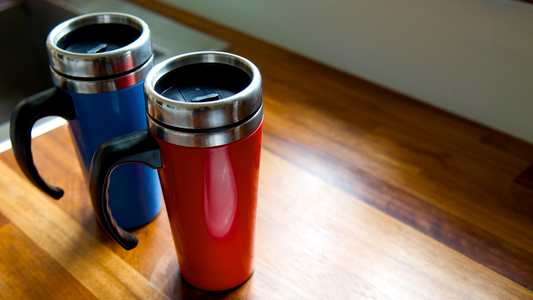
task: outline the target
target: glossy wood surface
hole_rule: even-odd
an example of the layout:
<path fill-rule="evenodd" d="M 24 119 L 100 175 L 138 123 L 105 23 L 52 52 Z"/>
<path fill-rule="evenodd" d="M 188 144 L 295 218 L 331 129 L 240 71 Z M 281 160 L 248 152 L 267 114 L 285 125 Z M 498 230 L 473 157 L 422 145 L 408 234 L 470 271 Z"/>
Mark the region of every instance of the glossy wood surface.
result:
<path fill-rule="evenodd" d="M 161 213 L 152 223 L 133 232 L 140 240 L 139 246 L 130 252 L 122 249 L 101 229 L 92 212 L 88 194 L 67 128 L 63 126 L 34 140 L 34 157 L 40 172 L 49 183 L 64 188 L 65 196 L 58 201 L 44 195 L 23 178 L 10 150 L 0 154 L 0 295 L 8 299 L 119 299 L 123 298 L 220 299 L 533 299 L 533 145 L 455 116 L 362 80 L 339 72 L 274 46 L 160 3 L 136 0 L 140 4 L 188 25 L 226 40 L 233 44 L 229 51 L 252 60 L 262 72 L 265 115 L 256 243 L 255 272 L 244 285 L 229 291 L 213 293 L 196 289 L 181 278 L 166 212 Z"/>

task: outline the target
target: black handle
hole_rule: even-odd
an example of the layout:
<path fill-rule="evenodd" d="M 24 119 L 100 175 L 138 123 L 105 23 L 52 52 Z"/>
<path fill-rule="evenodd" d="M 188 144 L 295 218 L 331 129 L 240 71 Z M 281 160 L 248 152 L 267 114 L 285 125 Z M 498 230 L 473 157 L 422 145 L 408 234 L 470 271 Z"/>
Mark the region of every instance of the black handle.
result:
<path fill-rule="evenodd" d="M 37 120 L 47 116 L 58 116 L 70 120 L 76 118 L 76 113 L 72 99 L 67 93 L 60 89 L 54 87 L 27 98 L 18 103 L 13 112 L 11 117 L 10 128 L 10 136 L 13 150 L 17 163 L 26 177 L 37 187 L 57 200 L 63 196 L 64 191 L 60 188 L 49 185 L 41 178 L 34 164 L 31 149 L 31 131 L 34 124 Z"/>
<path fill-rule="evenodd" d="M 109 140 L 100 145 L 96 151 L 92 159 L 89 175 L 89 188 L 94 211 L 99 221 L 106 231 L 123 247 L 127 250 L 131 250 L 137 246 L 138 242 L 136 237 L 119 227 L 112 215 L 108 203 L 107 191 L 109 184 L 109 177 L 114 168 L 122 164 L 129 163 L 141 163 L 155 169 L 162 166 L 161 156 L 159 146 L 155 139 L 149 134 L 147 130 L 143 130 Z"/>

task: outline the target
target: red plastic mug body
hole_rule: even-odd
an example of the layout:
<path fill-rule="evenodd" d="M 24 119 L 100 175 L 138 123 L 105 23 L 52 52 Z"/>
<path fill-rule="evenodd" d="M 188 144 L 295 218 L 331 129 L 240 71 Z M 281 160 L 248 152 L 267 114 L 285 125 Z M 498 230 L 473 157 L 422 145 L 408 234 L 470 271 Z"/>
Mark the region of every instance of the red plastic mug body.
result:
<path fill-rule="evenodd" d="M 158 170 L 182 276 L 188 282 L 198 288 L 213 291 L 225 290 L 238 286 L 247 280 L 253 272 L 254 244 L 256 220 L 260 158 L 262 135 L 262 121 L 260 126 L 250 135 L 235 142 L 221 146 L 208 148 L 199 148 L 179 146 L 164 141 L 154 136 L 161 150 L 162 167 Z"/>

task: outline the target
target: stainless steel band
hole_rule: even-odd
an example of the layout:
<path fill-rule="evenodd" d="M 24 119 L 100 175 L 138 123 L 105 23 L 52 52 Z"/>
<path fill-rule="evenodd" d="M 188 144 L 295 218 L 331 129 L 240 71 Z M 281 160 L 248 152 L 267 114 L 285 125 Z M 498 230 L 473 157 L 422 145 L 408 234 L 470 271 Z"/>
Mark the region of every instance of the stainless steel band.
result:
<path fill-rule="evenodd" d="M 107 12 L 101 13 L 87 14 L 71 19 L 60 24 L 51 31 L 47 39 L 47 46 L 49 54 L 50 65 L 56 72 L 67 76 L 83 78 L 89 78 L 119 75 L 134 69 L 143 64 L 152 56 L 153 50 L 150 38 L 150 32 L 146 23 L 137 17 L 128 14 Z M 82 27 L 96 24 L 120 24 L 130 26 L 137 29 L 141 35 L 132 43 L 118 49 L 101 53 L 77 53 L 64 50 L 57 45 L 60 40 L 68 34 Z"/>
<path fill-rule="evenodd" d="M 210 147 L 214 147 L 228 144 L 239 140 L 248 136 L 256 130 L 261 125 L 263 118 L 263 108 L 262 104 L 252 117 L 241 124 L 231 127 L 222 129 L 218 131 L 196 131 L 192 132 L 188 131 L 182 131 L 165 126 L 156 121 L 147 112 L 149 130 L 157 137 L 171 144 L 188 147 L 197 147 L 201 148 Z"/>
<path fill-rule="evenodd" d="M 123 76 L 101 80 L 97 78 L 85 79 L 80 79 L 69 77 L 65 77 L 58 73 L 52 68 L 51 69 L 52 80 L 55 85 L 63 89 L 73 92 L 83 94 L 90 94 L 112 92 L 124 89 L 135 85 L 143 81 L 153 66 L 153 55 L 140 68 Z"/>
<path fill-rule="evenodd" d="M 228 126 L 247 118 L 259 109 L 262 104 L 261 76 L 259 71 L 253 63 L 242 57 L 230 53 L 209 51 L 194 52 L 176 56 L 160 63 L 153 68 L 146 78 L 144 85 L 147 111 L 152 118 L 164 124 L 185 129 L 208 129 Z M 251 81 L 245 89 L 227 98 L 209 102 L 181 102 L 170 99 L 163 96 L 155 90 L 155 86 L 160 79 L 170 72 L 182 67 L 199 64 L 220 64 L 235 67 L 247 73 Z"/>

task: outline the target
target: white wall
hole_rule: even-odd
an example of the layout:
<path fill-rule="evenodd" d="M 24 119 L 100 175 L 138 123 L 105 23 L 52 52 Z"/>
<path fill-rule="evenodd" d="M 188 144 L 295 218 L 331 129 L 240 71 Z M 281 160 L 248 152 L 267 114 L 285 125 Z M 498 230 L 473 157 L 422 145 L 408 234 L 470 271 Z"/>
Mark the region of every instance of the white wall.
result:
<path fill-rule="evenodd" d="M 160 0 L 227 26 L 257 37 L 321 62 L 486 125 L 533 143 L 533 4 L 510 0 L 271 0 Z"/>

